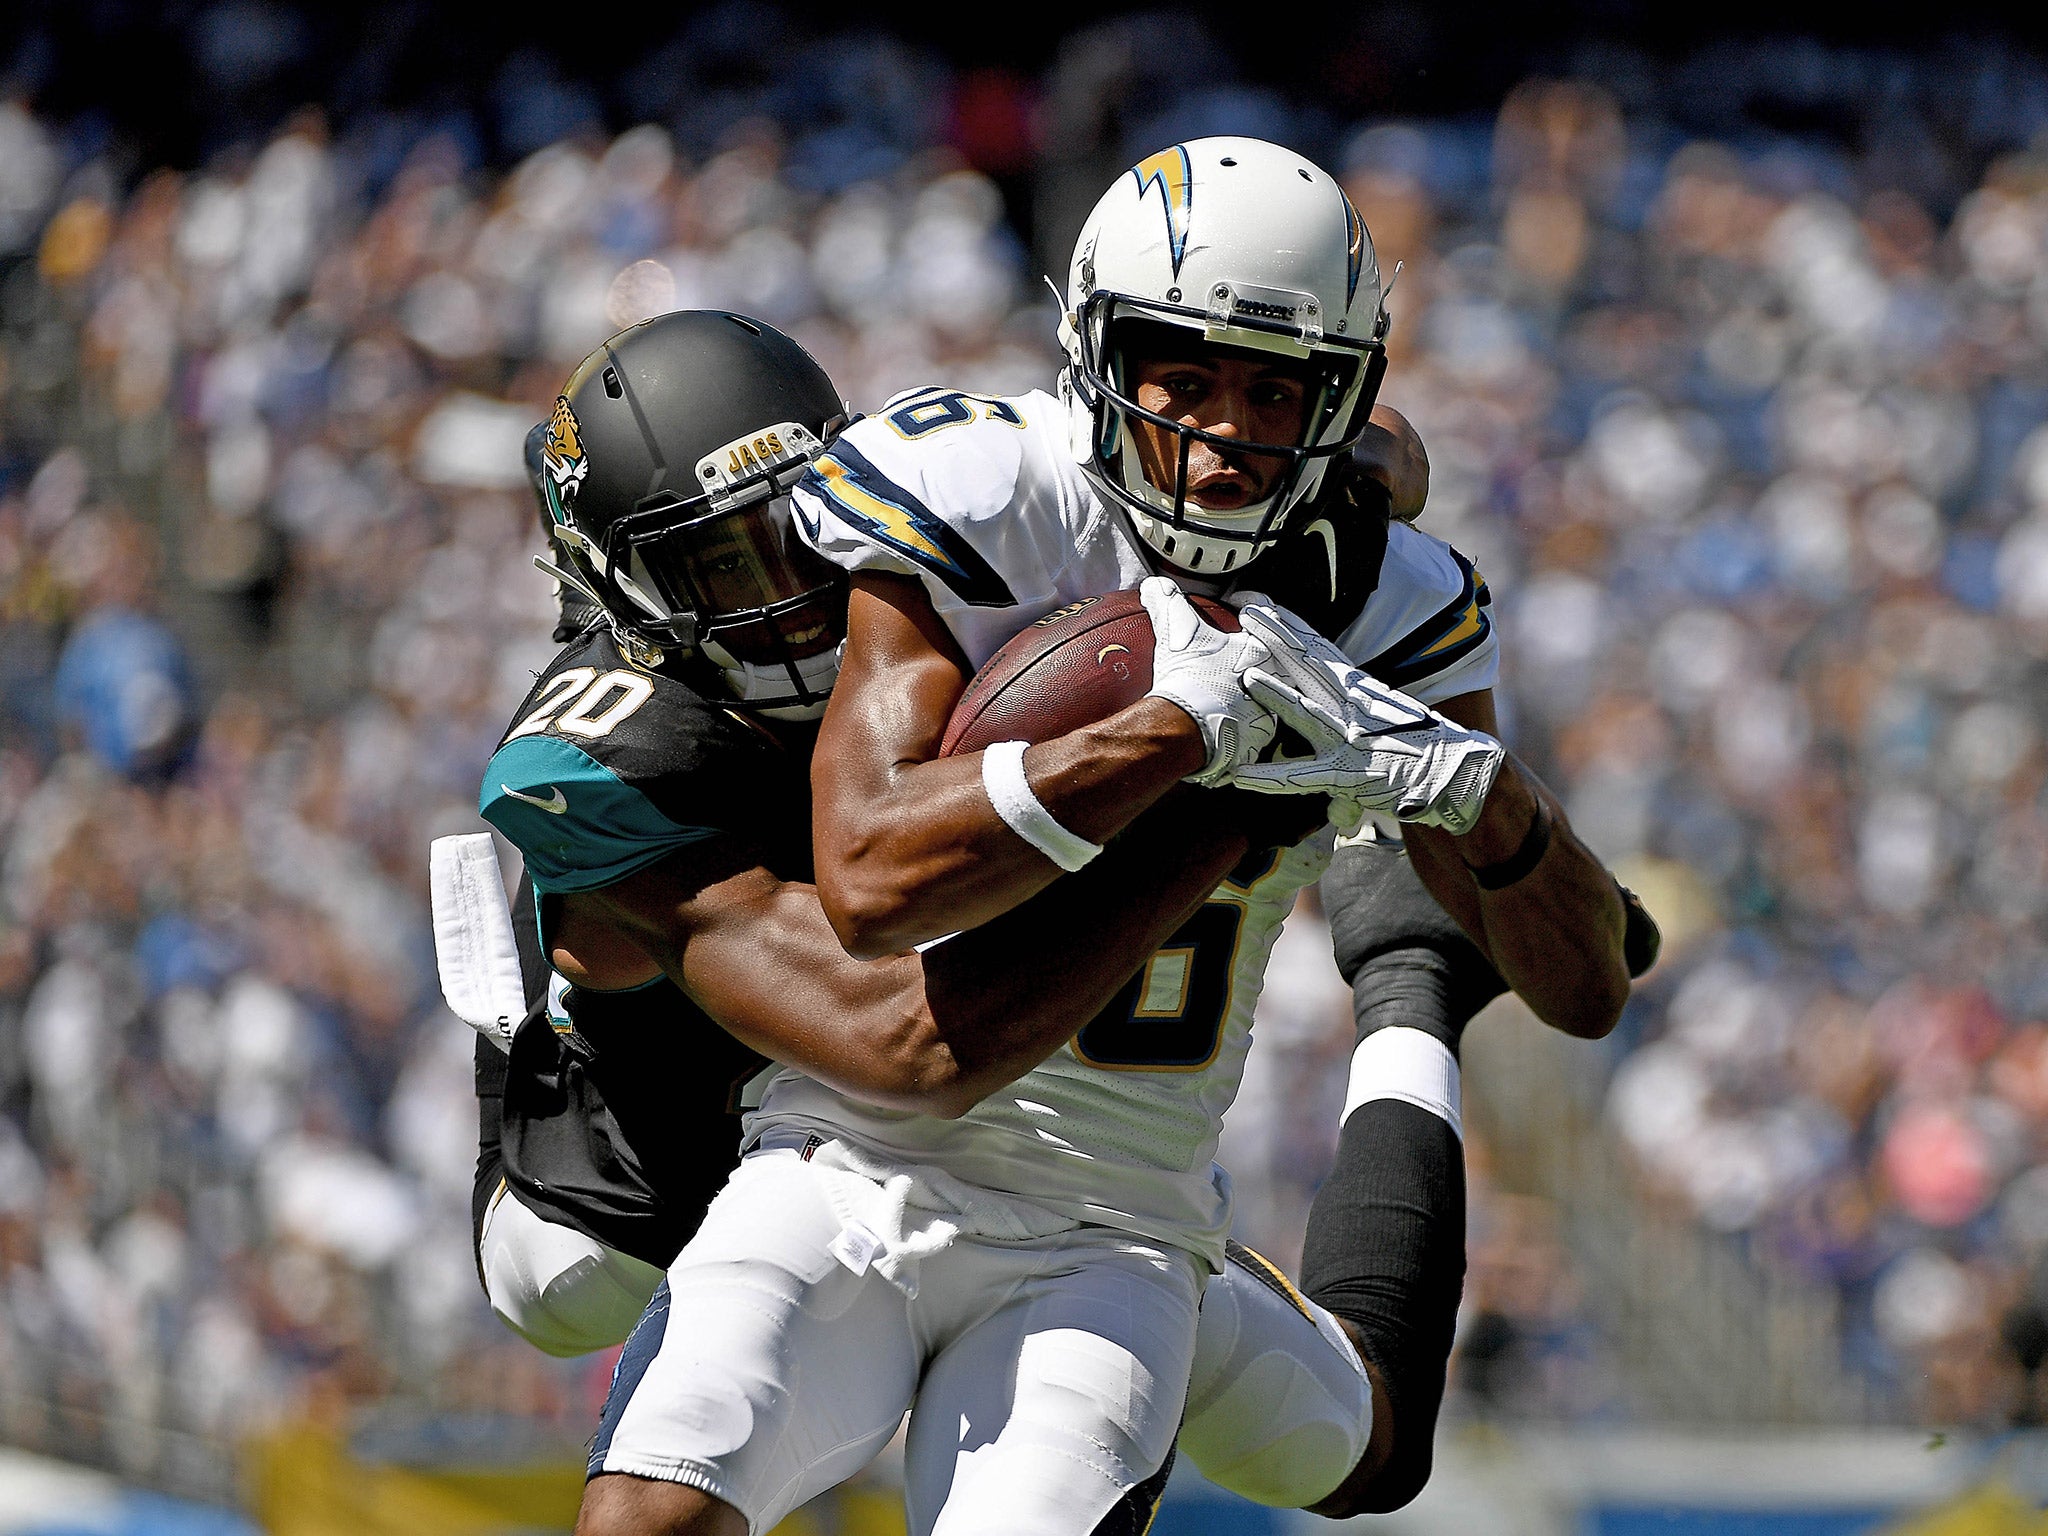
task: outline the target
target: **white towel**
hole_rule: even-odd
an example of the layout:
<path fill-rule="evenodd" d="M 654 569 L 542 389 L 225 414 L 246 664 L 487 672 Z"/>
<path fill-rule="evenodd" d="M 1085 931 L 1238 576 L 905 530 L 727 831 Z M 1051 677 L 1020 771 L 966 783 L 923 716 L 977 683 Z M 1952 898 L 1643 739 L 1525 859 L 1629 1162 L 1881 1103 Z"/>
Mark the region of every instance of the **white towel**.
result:
<path fill-rule="evenodd" d="M 430 881 L 435 946 L 440 985 L 447 1006 L 462 1020 L 509 1052 L 511 1037 L 526 1012 L 523 983 L 508 903 L 491 833 L 437 837 L 430 845 Z"/>

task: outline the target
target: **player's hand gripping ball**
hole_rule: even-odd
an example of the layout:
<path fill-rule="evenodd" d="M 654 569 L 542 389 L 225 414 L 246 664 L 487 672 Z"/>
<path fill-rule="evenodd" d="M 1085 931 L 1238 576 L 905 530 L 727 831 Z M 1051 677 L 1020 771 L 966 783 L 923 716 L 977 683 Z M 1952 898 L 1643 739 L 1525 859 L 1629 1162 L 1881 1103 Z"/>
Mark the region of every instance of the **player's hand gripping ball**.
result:
<path fill-rule="evenodd" d="M 992 655 L 972 678 L 957 703 L 942 740 L 941 755 L 950 756 L 973 752 L 1002 741 L 1044 742 L 1098 722 L 1146 697 L 1151 687 L 1155 637 L 1152 623 L 1135 589 L 1082 600 L 1033 622 Z M 1207 622 L 1230 633 L 1239 630 L 1238 616 L 1220 602 L 1202 595 L 1189 598 Z"/>
<path fill-rule="evenodd" d="M 963 691 L 942 738 L 941 755 L 964 755 L 1003 741 L 1045 742 L 1106 718 L 1147 696 L 1152 684 L 1154 629 L 1137 591 L 1127 590 L 1087 599 L 1051 613 L 1021 631 L 985 662 Z M 1161 804 L 1246 834 L 1254 848 L 1292 845 L 1327 820 L 1328 802 L 1323 796 L 1270 796 L 1181 785 Z M 1240 629 L 1236 613 L 1211 597 L 1189 595 L 1204 620 L 1229 633 Z"/>

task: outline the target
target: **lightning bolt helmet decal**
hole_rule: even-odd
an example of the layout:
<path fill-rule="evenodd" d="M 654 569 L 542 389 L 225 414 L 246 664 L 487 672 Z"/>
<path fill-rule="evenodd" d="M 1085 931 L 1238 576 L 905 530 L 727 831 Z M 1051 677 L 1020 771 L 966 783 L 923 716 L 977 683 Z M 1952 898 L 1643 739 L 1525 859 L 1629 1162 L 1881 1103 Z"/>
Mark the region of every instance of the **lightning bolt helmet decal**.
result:
<path fill-rule="evenodd" d="M 1361 273 L 1366 241 L 1366 229 L 1361 216 L 1349 196 L 1340 185 L 1338 189 L 1343 202 L 1346 216 L 1347 250 L 1347 305 L 1354 300 Z"/>
<path fill-rule="evenodd" d="M 1191 159 L 1184 145 L 1177 144 L 1143 159 L 1132 171 L 1141 201 L 1156 180 L 1160 188 L 1168 233 L 1173 275 L 1178 278 L 1185 253 L 1192 196 Z M 1354 256 L 1354 284 L 1356 262 Z"/>

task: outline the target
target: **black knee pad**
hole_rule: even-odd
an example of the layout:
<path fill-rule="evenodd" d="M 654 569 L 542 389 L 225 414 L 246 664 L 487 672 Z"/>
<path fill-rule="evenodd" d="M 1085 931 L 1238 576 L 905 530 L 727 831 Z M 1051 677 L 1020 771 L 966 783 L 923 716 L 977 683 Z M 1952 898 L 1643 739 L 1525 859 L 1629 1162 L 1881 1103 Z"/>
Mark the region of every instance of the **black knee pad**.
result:
<path fill-rule="evenodd" d="M 1362 1352 L 1381 1377 L 1391 1412 L 1393 1441 L 1389 1460 L 1347 1513 L 1383 1513 L 1399 1508 L 1419 1494 L 1431 1474 L 1435 1423 L 1441 1405 L 1465 1272 L 1465 1181 L 1461 1141 L 1441 1116 L 1404 1100 L 1375 1099 L 1358 1106 L 1343 1125 L 1336 1165 L 1318 1192 L 1309 1218 L 1302 1268 L 1303 1292 L 1355 1328 Z"/>
<path fill-rule="evenodd" d="M 1340 848 L 1322 882 L 1323 903 L 1332 929 L 1334 953 L 1341 973 L 1352 988 L 1359 1036 L 1393 1025 L 1418 1028 L 1437 1037 L 1456 1054 L 1463 1028 L 1479 1010 L 1508 989 L 1486 958 L 1430 894 L 1400 847 L 1373 843 Z"/>
<path fill-rule="evenodd" d="M 1090 1536 L 1145 1536 L 1154 1520 L 1177 1456 L 1178 1445 L 1170 1445 L 1161 1467 L 1153 1474 L 1127 1491 L 1095 1527 Z"/>

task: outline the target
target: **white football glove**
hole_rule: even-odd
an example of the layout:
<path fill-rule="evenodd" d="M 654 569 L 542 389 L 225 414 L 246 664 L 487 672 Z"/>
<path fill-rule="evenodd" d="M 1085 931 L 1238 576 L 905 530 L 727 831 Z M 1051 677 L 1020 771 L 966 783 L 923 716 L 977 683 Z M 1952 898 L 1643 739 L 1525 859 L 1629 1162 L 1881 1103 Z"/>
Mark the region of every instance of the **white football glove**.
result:
<path fill-rule="evenodd" d="M 1236 770 L 1270 745 L 1278 731 L 1272 714 L 1246 692 L 1241 679 L 1247 670 L 1269 661 L 1267 645 L 1255 635 L 1223 631 L 1206 622 L 1171 577 L 1152 576 L 1140 583 L 1139 593 L 1154 630 L 1153 681 L 1147 695 L 1165 698 L 1187 712 L 1199 725 L 1208 754 L 1203 769 L 1188 780 L 1208 788 L 1227 784 Z"/>
<path fill-rule="evenodd" d="M 1241 767 L 1231 781 L 1240 787 L 1261 792 L 1329 794 L 1362 808 L 1460 835 L 1472 829 L 1505 757 L 1505 749 L 1492 736 L 1458 725 L 1407 695 L 1375 681 L 1292 613 L 1275 605 L 1252 601 L 1239 610 L 1244 630 L 1266 640 L 1270 661 L 1245 673 L 1244 688 L 1310 743 L 1312 756 Z"/>

